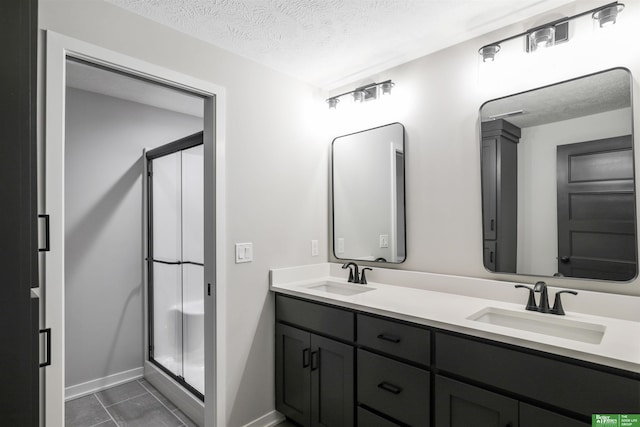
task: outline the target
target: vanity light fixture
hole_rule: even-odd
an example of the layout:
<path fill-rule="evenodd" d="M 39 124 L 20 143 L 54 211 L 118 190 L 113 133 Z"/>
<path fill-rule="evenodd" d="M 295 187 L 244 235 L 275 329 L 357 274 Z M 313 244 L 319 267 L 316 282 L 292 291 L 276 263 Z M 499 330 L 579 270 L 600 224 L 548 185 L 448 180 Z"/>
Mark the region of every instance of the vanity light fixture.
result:
<path fill-rule="evenodd" d="M 477 52 L 482 56 L 483 62 L 492 62 L 499 51 L 502 43 L 522 37 L 526 37 L 525 48 L 526 52 L 534 52 L 540 48 L 553 46 L 559 43 L 568 41 L 569 37 L 569 22 L 577 18 L 590 14 L 592 18 L 598 21 L 601 27 L 616 23 L 617 16 L 624 8 L 624 4 L 620 3 L 616 1 L 569 17 L 556 20 L 515 35 L 484 46 Z"/>
<path fill-rule="evenodd" d="M 340 100 L 337 98 L 330 98 L 325 101 L 328 103 L 330 109 L 336 109 L 337 105 Z"/>
<path fill-rule="evenodd" d="M 379 86 L 381 90 L 382 95 L 390 95 L 392 88 L 396 85 L 391 81 L 390 80 L 382 83 Z"/>
<path fill-rule="evenodd" d="M 499 52 L 500 48 L 501 48 L 499 44 L 491 44 L 493 45 L 488 45 L 483 47 L 479 49 L 479 53 L 482 57 L 483 58 L 483 62 L 493 62 L 496 54 Z"/>
<path fill-rule="evenodd" d="M 592 13 L 592 18 L 598 21 L 601 28 L 607 26 L 615 24 L 617 19 L 617 15 L 624 9 L 625 5 L 620 3 L 606 6 Z"/>
<path fill-rule="evenodd" d="M 341 97 L 351 95 L 355 103 L 361 103 L 363 102 L 377 99 L 381 95 L 386 95 L 390 94 L 392 89 L 395 85 L 391 80 L 387 80 L 380 83 L 374 83 L 359 87 L 352 91 L 343 93 L 326 99 L 326 101 L 330 109 L 335 109 Z"/>
<path fill-rule="evenodd" d="M 548 26 L 535 30 L 528 34 L 528 51 L 531 52 L 535 51 L 540 48 L 545 48 L 553 46 L 555 43 L 555 26 Z"/>
<path fill-rule="evenodd" d="M 355 90 L 352 95 L 355 102 L 359 103 L 364 102 L 366 96 L 366 92 L 363 90 Z"/>

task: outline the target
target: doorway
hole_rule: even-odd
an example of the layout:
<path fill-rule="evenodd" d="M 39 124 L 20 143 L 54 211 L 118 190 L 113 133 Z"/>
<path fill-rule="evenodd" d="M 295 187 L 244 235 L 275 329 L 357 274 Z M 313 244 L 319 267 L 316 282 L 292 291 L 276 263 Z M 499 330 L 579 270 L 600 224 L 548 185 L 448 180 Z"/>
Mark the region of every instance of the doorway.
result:
<path fill-rule="evenodd" d="M 224 145 L 224 123 L 220 116 L 224 102 L 224 90 L 218 86 L 73 39 L 53 33 L 48 31 L 46 41 L 46 119 L 44 154 L 44 173 L 41 179 L 46 183 L 43 199 L 44 210 L 50 215 L 50 227 L 51 251 L 47 255 L 44 272 L 44 288 L 45 324 L 52 329 L 51 364 L 45 373 L 45 414 L 47 426 L 64 426 L 65 352 L 65 276 L 66 247 L 65 242 L 65 135 L 66 131 L 65 116 L 67 60 L 81 61 L 117 73 L 123 74 L 155 84 L 201 97 L 204 101 L 203 155 L 204 159 L 204 212 L 207 219 L 204 224 L 204 282 L 211 285 L 211 291 L 205 295 L 203 307 L 206 324 L 215 325 L 205 336 L 204 348 L 206 372 L 205 382 L 207 404 L 204 409 L 204 426 L 222 425 L 224 418 L 224 402 L 218 391 L 222 386 L 217 377 L 225 358 L 215 356 L 220 342 L 224 342 L 223 323 L 217 320 L 224 317 L 224 265 L 216 255 L 218 247 L 224 245 L 222 237 L 215 232 L 222 229 L 222 222 L 224 218 L 217 213 L 223 199 L 223 157 L 215 153 Z M 92 159 L 98 164 L 102 159 Z"/>

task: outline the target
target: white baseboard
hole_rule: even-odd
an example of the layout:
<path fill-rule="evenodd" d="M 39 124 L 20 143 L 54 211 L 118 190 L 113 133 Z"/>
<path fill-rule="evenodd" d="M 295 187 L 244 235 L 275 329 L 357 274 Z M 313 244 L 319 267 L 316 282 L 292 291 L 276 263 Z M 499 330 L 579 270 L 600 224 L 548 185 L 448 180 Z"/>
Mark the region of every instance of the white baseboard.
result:
<path fill-rule="evenodd" d="M 104 377 L 71 386 L 65 388 L 65 401 L 73 399 L 94 393 L 110 387 L 115 386 L 130 381 L 143 377 L 144 371 L 143 366 Z"/>
<path fill-rule="evenodd" d="M 251 422 L 242 427 L 271 427 L 275 426 L 279 424 L 285 420 L 285 416 L 277 411 L 274 410 Z"/>

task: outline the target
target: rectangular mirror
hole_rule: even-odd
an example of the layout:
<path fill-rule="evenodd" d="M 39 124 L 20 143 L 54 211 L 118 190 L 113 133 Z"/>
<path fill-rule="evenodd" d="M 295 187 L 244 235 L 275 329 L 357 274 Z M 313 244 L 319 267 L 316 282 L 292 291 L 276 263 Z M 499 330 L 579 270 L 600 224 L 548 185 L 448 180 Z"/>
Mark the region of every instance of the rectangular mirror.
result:
<path fill-rule="evenodd" d="M 404 150 L 404 126 L 398 122 L 387 125 L 335 138 L 332 144 L 332 195 L 333 217 L 333 249 L 335 257 L 339 259 L 400 263 L 406 259 L 405 229 Z"/>
<path fill-rule="evenodd" d="M 617 68 L 487 102 L 480 108 L 484 262 L 485 267 L 492 272 L 545 276 L 557 276 L 616 281 L 629 281 L 637 276 L 636 214 L 633 143 L 632 80 L 629 70 Z"/>

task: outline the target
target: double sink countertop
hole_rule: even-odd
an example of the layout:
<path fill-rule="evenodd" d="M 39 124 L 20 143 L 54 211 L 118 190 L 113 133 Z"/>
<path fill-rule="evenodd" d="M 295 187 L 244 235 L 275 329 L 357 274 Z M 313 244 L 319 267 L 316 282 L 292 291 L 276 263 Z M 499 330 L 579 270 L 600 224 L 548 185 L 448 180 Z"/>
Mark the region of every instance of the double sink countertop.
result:
<path fill-rule="evenodd" d="M 298 297 L 442 329 L 569 357 L 632 372 L 640 373 L 640 320 L 595 314 L 571 310 L 577 303 L 569 298 L 581 298 L 580 293 L 596 294 L 582 290 L 577 296 L 563 294 L 564 316 L 534 312 L 525 310 L 528 293 L 513 291 L 510 283 L 435 274 L 389 270 L 379 275 L 388 282 L 394 275 L 401 281 L 396 285 L 378 283 L 372 280 L 365 285 L 347 283 L 345 271 L 339 277 L 340 265 L 327 263 L 306 266 L 271 270 L 270 289 L 274 292 Z M 609 304 L 619 298 L 623 313 L 630 302 L 640 304 L 640 298 L 627 296 L 606 296 Z M 478 292 L 482 286 L 487 286 L 486 294 L 494 296 L 503 289 L 507 297 L 498 299 L 478 297 Z M 549 288 L 549 297 L 553 303 L 554 288 Z M 411 287 L 400 285 L 404 278 Z M 516 295 L 522 303 L 511 302 Z M 585 300 L 593 299 L 594 295 L 586 295 Z M 447 285 L 447 292 L 442 292 L 443 284 Z"/>

